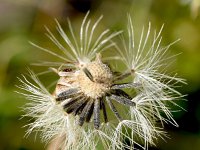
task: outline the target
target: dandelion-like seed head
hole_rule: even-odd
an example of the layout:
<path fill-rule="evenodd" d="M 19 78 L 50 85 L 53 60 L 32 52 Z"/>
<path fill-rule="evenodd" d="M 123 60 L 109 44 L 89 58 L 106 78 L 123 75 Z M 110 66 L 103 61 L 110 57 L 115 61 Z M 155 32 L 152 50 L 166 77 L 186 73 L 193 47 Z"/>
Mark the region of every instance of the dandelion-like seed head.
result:
<path fill-rule="evenodd" d="M 68 22 L 71 38 L 65 33 L 58 22 L 57 30 L 65 42 L 66 46 L 60 43 L 47 27 L 48 36 L 64 55 L 61 55 L 51 50 L 43 48 L 34 44 L 33 45 L 46 52 L 59 58 L 65 62 L 43 62 L 42 65 L 53 66 L 61 66 L 57 69 L 51 68 L 59 77 L 55 87 L 55 91 L 51 94 L 42 84 L 33 72 L 30 71 L 31 77 L 36 84 L 31 83 L 25 76 L 20 80 L 22 85 L 18 87 L 30 93 L 22 93 L 30 102 L 25 107 L 26 115 L 35 118 L 34 122 L 30 123 L 28 133 L 30 133 L 34 130 L 42 132 L 42 137 L 44 141 L 49 141 L 58 138 L 60 142 L 55 146 L 65 150 L 96 149 L 97 144 L 102 144 L 105 149 L 133 149 L 135 145 L 147 150 L 149 144 L 154 145 L 154 140 L 165 135 L 165 131 L 162 131 L 162 127 L 157 125 L 158 120 L 162 123 L 169 122 L 177 126 L 177 125 L 171 113 L 166 105 L 168 101 L 176 105 L 172 100 L 182 97 L 180 93 L 174 89 L 174 85 L 179 82 L 185 83 L 183 80 L 174 76 L 165 75 L 165 71 L 160 72 L 160 68 L 165 67 L 164 61 L 170 59 L 165 57 L 166 52 L 172 44 L 165 47 L 160 47 L 161 40 L 160 36 L 161 32 L 154 32 L 153 41 L 150 47 L 147 47 L 150 33 L 150 23 L 145 37 L 143 28 L 138 45 L 135 41 L 133 25 L 130 17 L 128 17 L 128 39 L 127 41 L 122 38 L 122 44 L 114 43 L 112 39 L 121 33 L 121 31 L 112 33 L 107 29 L 103 31 L 98 36 L 94 36 L 95 30 L 103 16 L 101 16 L 93 25 L 88 17 L 89 13 L 87 13 L 81 25 L 79 35 L 75 35 L 70 20 Z M 106 50 L 112 47 L 116 47 L 116 57 L 112 57 L 120 63 L 122 62 L 127 66 L 125 71 L 114 69 L 109 66 L 109 61 L 104 63 L 101 53 Z M 122 107 L 125 114 L 121 114 L 117 105 Z M 134 95 L 125 89 L 130 89 L 136 91 Z M 115 118 L 111 117 L 109 110 Z M 123 141 L 129 140 L 128 144 Z M 137 141 L 142 141 L 142 144 Z"/>

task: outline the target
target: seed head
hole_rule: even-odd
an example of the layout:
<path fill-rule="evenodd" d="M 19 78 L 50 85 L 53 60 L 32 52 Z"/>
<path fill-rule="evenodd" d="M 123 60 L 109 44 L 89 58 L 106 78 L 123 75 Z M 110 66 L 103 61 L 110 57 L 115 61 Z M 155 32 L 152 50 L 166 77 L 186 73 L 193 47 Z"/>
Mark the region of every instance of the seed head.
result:
<path fill-rule="evenodd" d="M 175 104 L 172 100 L 179 98 L 183 96 L 172 86 L 179 82 L 184 83 L 184 80 L 173 76 L 166 75 L 164 71 L 160 73 L 160 68 L 164 68 L 164 61 L 168 59 L 165 55 L 171 44 L 165 47 L 160 47 L 161 39 L 160 37 L 161 31 L 155 32 L 151 46 L 148 49 L 147 45 L 150 33 L 150 23 L 145 37 L 143 28 L 139 43 L 135 43 L 134 32 L 132 22 L 130 17 L 128 17 L 128 40 L 122 40 L 123 44 L 115 43 L 110 40 L 122 32 L 109 33 L 108 29 L 104 31 L 98 36 L 94 36 L 95 30 L 102 17 L 101 17 L 91 26 L 91 20 L 88 20 L 88 13 L 87 13 L 80 28 L 80 32 L 77 37 L 74 33 L 70 21 L 68 21 L 70 32 L 72 39 L 68 38 L 58 22 L 58 31 L 66 43 L 67 48 L 58 41 L 47 27 L 48 36 L 64 55 L 60 55 L 55 52 L 33 44 L 40 49 L 65 61 L 63 62 L 44 62 L 43 65 L 54 66 L 59 65 L 59 69 L 51 68 L 59 77 L 55 87 L 55 91 L 51 94 L 42 84 L 33 72 L 29 72 L 35 84 L 31 83 L 24 75 L 23 79 L 19 79 L 22 85 L 18 87 L 29 93 L 22 93 L 30 102 L 24 108 L 27 116 L 35 118 L 35 121 L 28 124 L 29 127 L 28 134 L 34 130 L 42 132 L 42 138 L 45 142 L 58 138 L 62 140 L 56 147 L 65 150 L 96 149 L 97 144 L 102 144 L 104 148 L 112 150 L 133 149 L 137 145 L 147 150 L 149 144 L 154 145 L 154 140 L 165 135 L 165 133 L 157 122 L 161 122 L 162 125 L 167 122 L 177 125 L 171 113 L 166 105 L 167 100 Z M 123 63 L 127 66 L 125 71 L 120 69 L 109 67 L 103 60 L 100 53 L 112 47 L 116 47 L 116 57 L 122 60 L 117 59 L 117 63 Z M 127 91 L 126 89 L 135 90 L 135 95 Z M 138 140 L 143 141 L 143 145 L 138 144 Z M 124 113 L 118 111 L 122 106 Z M 108 114 L 108 109 L 112 112 Z M 123 141 L 129 141 L 128 144 Z"/>

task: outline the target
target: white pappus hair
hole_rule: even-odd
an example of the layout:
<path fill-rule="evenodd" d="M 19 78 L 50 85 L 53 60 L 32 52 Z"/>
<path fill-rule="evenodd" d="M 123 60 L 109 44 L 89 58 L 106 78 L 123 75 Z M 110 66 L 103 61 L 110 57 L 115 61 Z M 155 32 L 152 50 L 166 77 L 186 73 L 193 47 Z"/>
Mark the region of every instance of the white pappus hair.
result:
<path fill-rule="evenodd" d="M 84 18 L 81 25 L 79 35 L 75 35 L 71 24 L 69 20 L 68 21 L 70 36 L 65 33 L 61 26 L 57 20 L 57 30 L 65 42 L 65 46 L 56 38 L 51 31 L 47 28 L 47 35 L 63 54 L 61 55 L 52 50 L 41 47 L 32 43 L 35 47 L 61 59 L 63 62 L 45 62 L 41 65 L 50 66 L 60 66 L 59 69 L 52 68 L 59 77 L 54 92 L 50 93 L 43 85 L 32 71 L 29 71 L 32 82 L 24 76 L 18 80 L 22 83 L 18 87 L 25 92 L 18 92 L 25 96 L 29 101 L 23 108 L 26 114 L 24 115 L 35 119 L 27 125 L 29 128 L 26 134 L 30 134 L 33 131 L 40 132 L 43 142 L 49 142 L 60 138 L 60 142 L 56 145 L 55 149 L 72 150 L 83 150 L 88 149 L 95 150 L 100 144 L 105 149 L 115 150 L 132 149 L 139 147 L 143 149 L 148 149 L 148 145 L 155 145 L 156 138 L 163 138 L 167 135 L 163 130 L 164 123 L 169 123 L 178 126 L 173 117 L 167 102 L 178 105 L 173 101 L 183 97 L 175 88 L 177 83 L 185 83 L 184 80 L 175 76 L 166 75 L 167 60 L 175 56 L 169 57 L 166 56 L 167 51 L 174 42 L 164 47 L 160 46 L 162 38 L 161 33 L 163 25 L 158 33 L 154 32 L 153 39 L 150 38 L 151 32 L 151 26 L 150 22 L 146 35 L 143 27 L 139 42 L 135 42 L 135 35 L 131 18 L 129 15 L 127 29 L 128 40 L 125 40 L 126 35 L 122 36 L 122 43 L 114 43 L 112 39 L 122 33 L 121 31 L 111 33 L 108 28 L 98 35 L 94 36 L 97 26 L 102 18 L 102 15 L 93 25 L 88 17 L 89 11 Z M 108 65 L 110 60 L 106 63 L 102 61 L 102 57 L 100 53 L 112 47 L 116 49 L 115 58 L 120 58 L 120 60 L 116 59 L 118 63 L 124 63 L 127 70 L 113 69 Z M 121 115 L 118 106 L 123 108 L 127 115 Z M 128 90 L 135 90 L 134 97 Z M 115 117 L 114 119 L 110 117 L 111 112 Z M 150 43 L 150 46 L 146 46 Z M 161 125 L 157 123 L 159 121 Z"/>

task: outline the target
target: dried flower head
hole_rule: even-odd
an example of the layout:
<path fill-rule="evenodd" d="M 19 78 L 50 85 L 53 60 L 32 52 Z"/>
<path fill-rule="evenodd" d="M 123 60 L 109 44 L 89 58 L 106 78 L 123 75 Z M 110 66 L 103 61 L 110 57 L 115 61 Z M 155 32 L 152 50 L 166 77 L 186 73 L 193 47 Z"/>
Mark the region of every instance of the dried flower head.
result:
<path fill-rule="evenodd" d="M 71 40 L 58 23 L 58 31 L 67 45 L 63 46 L 47 28 L 48 36 L 63 53 L 62 55 L 50 50 L 34 45 L 40 49 L 60 58 L 65 63 L 45 63 L 49 65 L 64 64 L 57 69 L 53 68 L 52 70 L 57 73 L 59 77 L 53 94 L 49 93 L 32 71 L 29 72 L 35 84 L 32 83 L 23 76 L 23 79 L 19 79 L 22 84 L 20 88 L 28 92 L 22 93 L 30 102 L 24 108 L 26 115 L 34 118 L 35 120 L 29 124 L 28 134 L 34 131 L 41 131 L 41 136 L 44 141 L 48 141 L 59 138 L 61 142 L 57 144 L 55 149 L 77 150 L 84 149 L 95 149 L 101 143 L 105 149 L 133 149 L 136 144 L 142 148 L 147 149 L 149 144 L 154 144 L 154 140 L 165 135 L 165 133 L 156 121 L 167 122 L 177 125 L 172 116 L 165 102 L 169 101 L 175 104 L 172 100 L 182 97 L 180 93 L 174 89 L 174 85 L 179 82 L 185 82 L 182 79 L 171 76 L 165 74 L 165 68 L 163 72 L 159 68 L 164 68 L 165 61 L 170 58 L 165 56 L 166 52 L 173 43 L 165 47 L 160 47 L 161 39 L 160 35 L 162 28 L 157 34 L 155 33 L 150 47 L 146 46 L 149 40 L 150 30 L 150 23 L 146 36 L 143 28 L 139 44 L 135 43 L 134 32 L 132 22 L 130 17 L 128 17 L 128 40 L 123 39 L 121 45 L 113 42 L 112 38 L 120 34 L 121 32 L 110 33 L 108 29 L 102 32 L 99 36 L 94 36 L 95 30 L 102 17 L 99 18 L 95 23 L 91 25 L 91 20 L 88 20 L 88 12 L 80 28 L 79 40 L 74 33 L 70 21 L 68 21 L 70 33 L 72 38 Z M 120 69 L 109 67 L 108 62 L 104 62 L 101 55 L 102 52 L 112 47 L 116 48 L 115 58 L 121 58 L 116 63 L 124 63 L 126 67 L 125 71 Z"/>

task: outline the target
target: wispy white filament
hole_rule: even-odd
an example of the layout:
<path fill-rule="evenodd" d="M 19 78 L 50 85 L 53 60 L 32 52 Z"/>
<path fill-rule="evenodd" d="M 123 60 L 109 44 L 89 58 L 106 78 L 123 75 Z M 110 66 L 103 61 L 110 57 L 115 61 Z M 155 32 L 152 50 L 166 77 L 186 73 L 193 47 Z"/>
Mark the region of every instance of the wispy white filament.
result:
<path fill-rule="evenodd" d="M 87 62 L 92 60 L 96 55 L 96 53 L 98 53 L 108 49 L 114 45 L 114 43 L 110 41 L 112 39 L 121 33 L 123 31 L 117 31 L 119 32 L 112 33 L 107 29 L 103 31 L 98 35 L 94 34 L 96 32 L 98 24 L 99 24 L 103 17 L 104 16 L 100 16 L 98 20 L 92 24 L 91 25 L 91 20 L 88 20 L 89 11 L 84 18 L 81 27 L 80 26 L 79 36 L 75 35 L 70 21 L 68 18 L 68 25 L 70 32 L 70 36 L 66 34 L 57 20 L 56 19 L 57 26 L 57 30 L 58 32 L 65 42 L 65 44 L 62 44 L 62 43 L 58 41 L 51 31 L 46 27 L 47 33 L 48 34 L 46 34 L 49 38 L 59 49 L 63 54 L 64 55 L 61 55 L 53 51 L 39 46 L 31 42 L 30 43 L 34 46 L 48 53 L 61 59 L 62 61 L 67 62 L 72 62 L 87 63 Z M 55 65 L 59 62 L 52 63 L 51 66 Z"/>
<path fill-rule="evenodd" d="M 34 73 L 30 71 L 31 79 L 34 80 L 30 82 L 28 79 L 23 76 L 23 79 L 19 79 L 22 84 L 18 87 L 23 90 L 27 91 L 29 93 L 19 93 L 26 97 L 30 102 L 24 106 L 25 116 L 32 117 L 36 120 L 26 125 L 30 127 L 29 128 L 27 134 L 29 134 L 34 131 L 40 132 L 43 141 L 48 142 L 51 140 L 58 138 L 63 138 L 62 143 L 58 143 L 57 148 L 61 148 L 65 150 L 93 149 L 94 150 L 100 139 L 105 149 L 110 149 L 110 144 L 116 141 L 112 138 L 115 131 L 115 129 L 110 126 L 106 124 L 102 124 L 101 130 L 94 130 L 91 124 L 85 127 L 80 127 L 76 122 L 76 118 L 71 115 L 66 115 L 61 107 L 57 105 L 55 100 L 53 96 L 46 90 L 39 80 L 34 74 Z M 120 144 L 122 144 L 121 142 L 116 142 L 116 146 Z"/>
<path fill-rule="evenodd" d="M 174 126 L 178 126 L 172 115 L 167 103 L 171 103 L 177 106 L 179 106 L 173 101 L 182 97 L 181 93 L 174 89 L 178 83 L 186 83 L 185 80 L 176 77 L 176 74 L 172 76 L 166 74 L 167 66 L 168 61 L 175 56 L 169 57 L 167 55 L 167 51 L 176 41 L 164 47 L 160 46 L 162 40 L 161 33 L 163 25 L 158 33 L 154 32 L 153 40 L 150 38 L 151 26 L 150 22 L 146 34 L 143 27 L 141 33 L 139 42 L 137 43 L 135 39 L 135 35 L 131 18 L 128 15 L 128 24 L 127 28 L 128 34 L 128 42 L 122 37 L 123 48 L 116 47 L 121 57 L 121 59 L 127 67 L 127 70 L 132 70 L 133 74 L 132 82 L 141 84 L 142 88 L 137 96 L 132 100 L 137 103 L 135 108 L 130 108 L 130 112 L 131 120 L 122 122 L 118 124 L 125 126 L 132 129 L 132 134 L 133 136 L 136 128 L 140 138 L 144 140 L 145 146 L 143 147 L 148 148 L 148 143 L 153 144 L 154 139 L 161 136 L 161 137 L 166 134 L 155 126 L 155 121 L 160 120 L 163 126 L 163 122 L 173 124 Z M 133 139 L 134 137 L 129 135 L 129 138 Z M 162 112 L 166 115 L 161 115 Z M 124 48 L 124 51 L 120 50 Z M 150 46 L 148 44 L 151 42 Z"/>
<path fill-rule="evenodd" d="M 30 102 L 24 106 L 25 116 L 31 117 L 35 119 L 34 121 L 28 124 L 29 128 L 27 134 L 29 134 L 33 131 L 41 132 L 42 141 L 48 142 L 58 138 L 63 142 L 58 143 L 57 147 L 66 150 L 82 150 L 89 149 L 94 150 L 100 143 L 105 149 L 112 150 L 133 149 L 136 145 L 144 149 L 148 149 L 148 145 L 155 145 L 155 140 L 158 138 L 162 138 L 167 135 L 163 130 L 163 123 L 169 123 L 178 126 L 173 117 L 167 104 L 167 102 L 177 105 L 172 101 L 182 97 L 181 93 L 174 89 L 177 83 L 184 83 L 186 82 L 182 79 L 175 76 L 170 76 L 166 74 L 166 61 L 172 57 L 166 57 L 167 51 L 174 42 L 164 47 L 160 47 L 162 39 L 161 34 L 163 27 L 163 25 L 158 33 L 154 32 L 152 40 L 151 37 L 151 24 L 150 22 L 146 33 L 143 27 L 138 44 L 136 41 L 134 28 L 130 16 L 128 18 L 128 27 L 127 25 L 128 41 L 123 38 L 122 43 L 115 43 L 110 40 L 122 32 L 111 33 L 107 28 L 99 36 L 94 36 L 95 30 L 102 18 L 102 15 L 93 25 L 88 18 L 89 13 L 88 12 L 82 22 L 78 36 L 74 32 L 71 24 L 69 20 L 68 21 L 70 36 L 65 33 L 61 26 L 57 21 L 57 30 L 62 38 L 65 42 L 65 45 L 60 43 L 47 27 L 46 29 L 48 33 L 47 35 L 50 39 L 59 49 L 64 54 L 62 55 L 48 49 L 43 48 L 32 43 L 33 45 L 46 52 L 59 58 L 64 62 L 43 62 L 43 66 L 60 66 L 64 63 L 64 66 L 72 66 L 76 63 L 80 64 L 89 62 L 93 60 L 97 53 L 107 50 L 112 46 L 116 47 L 118 53 L 114 56 L 108 57 L 107 61 L 114 58 L 120 63 L 123 62 L 126 66 L 126 72 L 132 75 L 128 89 L 129 87 L 131 89 L 135 83 L 139 86 L 138 91 L 136 88 L 136 96 L 131 99 L 135 105 L 130 107 L 124 107 L 124 110 L 127 114 L 126 119 L 107 123 L 102 123 L 99 129 L 94 129 L 93 124 L 89 123 L 82 126 L 77 125 L 77 118 L 70 114 L 66 114 L 61 105 L 58 105 L 53 95 L 49 93 L 39 80 L 34 73 L 30 71 L 30 75 L 33 83 L 23 76 L 19 79 L 22 84 L 18 87 L 26 92 L 21 92 Z M 157 125 L 157 121 L 161 121 L 161 125 Z M 121 70 L 116 70 L 116 72 L 124 72 Z M 66 75 L 71 73 L 65 72 Z M 128 140 L 128 144 L 124 142 Z"/>

